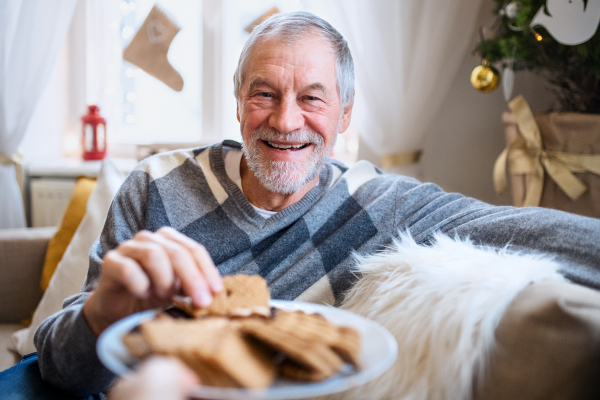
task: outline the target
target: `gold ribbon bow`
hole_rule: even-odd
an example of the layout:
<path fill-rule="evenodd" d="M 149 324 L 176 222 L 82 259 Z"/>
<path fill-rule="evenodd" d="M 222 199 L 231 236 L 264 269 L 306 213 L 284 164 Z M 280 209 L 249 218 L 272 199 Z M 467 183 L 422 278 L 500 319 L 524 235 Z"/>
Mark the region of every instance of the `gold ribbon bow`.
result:
<path fill-rule="evenodd" d="M 24 186 L 23 177 L 23 171 L 22 166 L 23 156 L 20 150 L 17 150 L 15 154 L 11 158 L 2 152 L 0 152 L 0 165 L 15 165 L 15 176 L 20 188 L 21 192 L 23 193 Z"/>
<path fill-rule="evenodd" d="M 600 175 L 600 155 L 594 155 L 576 154 L 544 150 L 542 146 L 541 134 L 530 107 L 522 96 L 519 96 L 509 103 L 509 107 L 517 118 L 517 124 L 522 136 L 513 143 L 505 148 L 496 161 L 494 168 L 494 184 L 497 194 L 507 191 L 506 165 L 508 161 L 511 174 L 533 174 L 528 186 L 523 206 L 539 206 L 542 194 L 544 175 L 545 171 L 567 195 L 571 200 L 577 200 L 587 189 L 586 185 L 572 173 L 575 172 L 590 172 Z"/>
<path fill-rule="evenodd" d="M 388 168 L 404 166 L 411 165 L 419 162 L 422 153 L 421 149 L 416 151 L 390 154 L 382 156 L 381 160 L 382 162 L 382 168 Z"/>
<path fill-rule="evenodd" d="M 21 166 L 23 157 L 20 151 L 18 149 L 17 152 L 11 157 L 10 157 L 6 155 L 2 152 L 0 152 L 0 164 L 7 165 L 11 165 L 13 164 L 17 166 Z"/>

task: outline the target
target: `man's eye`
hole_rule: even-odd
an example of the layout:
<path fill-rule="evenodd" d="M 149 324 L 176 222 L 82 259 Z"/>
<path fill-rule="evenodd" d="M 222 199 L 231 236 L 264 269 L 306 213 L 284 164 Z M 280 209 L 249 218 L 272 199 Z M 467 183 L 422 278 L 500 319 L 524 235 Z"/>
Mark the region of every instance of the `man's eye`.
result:
<path fill-rule="evenodd" d="M 258 95 L 262 97 L 266 97 L 268 98 L 273 97 L 271 93 L 265 92 L 260 92 Z"/>
<path fill-rule="evenodd" d="M 306 99 L 310 101 L 314 101 L 319 100 L 319 98 L 314 96 L 307 96 Z"/>

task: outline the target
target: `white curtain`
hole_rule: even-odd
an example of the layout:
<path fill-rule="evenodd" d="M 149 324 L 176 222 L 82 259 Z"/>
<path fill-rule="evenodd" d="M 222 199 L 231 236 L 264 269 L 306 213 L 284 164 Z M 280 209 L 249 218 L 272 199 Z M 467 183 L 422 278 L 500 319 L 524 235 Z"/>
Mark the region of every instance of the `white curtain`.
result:
<path fill-rule="evenodd" d="M 107 119 L 107 128 L 110 135 L 119 125 L 122 116 L 123 96 L 120 79 L 122 63 L 121 24 L 122 17 L 121 0 L 79 0 L 74 12 L 73 21 L 70 29 L 68 46 L 69 52 L 69 59 L 68 63 L 69 75 L 68 89 L 69 97 L 68 130 L 79 138 L 81 129 L 81 116 L 87 113 L 87 105 L 96 105 L 100 107 L 101 115 Z M 127 7 L 127 2 L 122 6 Z"/>
<path fill-rule="evenodd" d="M 120 24 L 122 15 L 120 7 L 122 0 L 85 0 L 86 28 L 86 46 L 85 50 L 87 83 L 86 104 L 94 104 L 100 106 L 106 116 L 112 112 L 112 108 L 120 108 L 123 95 L 121 91 L 114 89 L 119 86 L 122 58 L 119 23 Z M 121 117 L 120 109 L 116 116 Z"/>
<path fill-rule="evenodd" d="M 432 122 L 447 99 L 447 94 L 461 64 L 471 48 L 476 30 L 477 16 L 484 0 L 305 0 L 306 9 L 325 18 L 339 30 L 349 43 L 354 58 L 357 83 L 355 104 L 353 117 L 362 139 L 379 156 L 418 151 L 422 149 L 425 137 Z M 396 167 L 390 171 L 419 177 L 419 165 Z"/>
<path fill-rule="evenodd" d="M 5 0 L 0 2 L 0 156 L 0 229 L 24 227 L 25 221 L 20 190 L 15 177 L 15 166 L 8 161 L 15 153 L 24 135 L 34 110 L 51 73 L 64 42 L 65 36 L 70 24 L 77 0 L 50 1 L 46 0 Z"/>

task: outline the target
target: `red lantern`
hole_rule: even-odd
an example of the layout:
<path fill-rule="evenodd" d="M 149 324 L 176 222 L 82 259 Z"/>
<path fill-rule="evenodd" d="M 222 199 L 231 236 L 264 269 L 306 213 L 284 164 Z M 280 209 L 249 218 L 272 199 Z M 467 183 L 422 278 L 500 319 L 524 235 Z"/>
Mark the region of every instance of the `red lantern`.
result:
<path fill-rule="evenodd" d="M 102 160 L 106 155 L 106 121 L 99 113 L 99 108 L 93 104 L 88 107 L 88 114 L 82 117 L 83 125 L 82 133 L 83 145 L 83 158 L 86 160 Z"/>

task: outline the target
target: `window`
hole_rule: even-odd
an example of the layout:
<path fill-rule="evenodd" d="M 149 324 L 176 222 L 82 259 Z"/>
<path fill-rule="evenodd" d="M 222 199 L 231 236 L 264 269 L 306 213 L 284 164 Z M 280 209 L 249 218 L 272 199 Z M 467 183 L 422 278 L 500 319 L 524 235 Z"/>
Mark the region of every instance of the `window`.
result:
<path fill-rule="evenodd" d="M 236 101 L 233 95 L 233 76 L 241 50 L 249 35 L 244 29 L 274 5 L 282 12 L 287 12 L 307 9 L 303 0 L 162 0 L 157 3 L 181 29 L 174 38 L 168 52 L 168 61 L 183 76 L 184 86 L 181 92 L 175 91 L 137 67 L 122 59 L 122 51 L 130 42 L 156 2 L 152 0 L 107 0 L 103 1 L 83 1 L 78 4 L 69 36 L 69 67 L 70 127 L 64 138 L 65 155 L 77 155 L 80 138 L 80 118 L 87 104 L 98 104 L 107 122 L 107 135 L 110 155 L 133 156 L 138 145 L 165 144 L 169 148 L 185 145 L 213 143 L 225 139 L 241 140 L 238 122 L 235 115 Z M 338 137 L 335 155 L 344 160 L 355 161 L 358 138 L 351 126 L 350 132 Z"/>
<path fill-rule="evenodd" d="M 159 142 L 198 142 L 201 135 L 201 73 L 202 13 L 200 0 L 162 0 L 160 5 L 178 25 L 181 29 L 171 43 L 168 54 L 169 63 L 183 76 L 184 86 L 181 92 L 176 92 L 158 80 L 126 61 L 122 62 L 118 86 L 114 88 L 109 86 L 106 90 L 119 90 L 122 97 L 121 107 L 117 106 L 110 110 L 111 121 L 118 133 L 113 133 L 112 142 L 148 143 Z M 144 21 L 155 2 L 150 0 L 121 1 L 120 7 L 122 18 L 119 25 L 122 48 L 125 48 Z"/>

